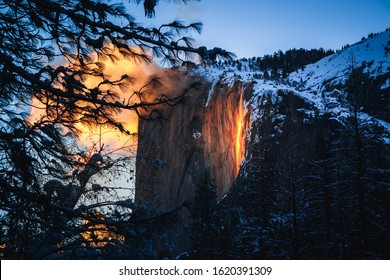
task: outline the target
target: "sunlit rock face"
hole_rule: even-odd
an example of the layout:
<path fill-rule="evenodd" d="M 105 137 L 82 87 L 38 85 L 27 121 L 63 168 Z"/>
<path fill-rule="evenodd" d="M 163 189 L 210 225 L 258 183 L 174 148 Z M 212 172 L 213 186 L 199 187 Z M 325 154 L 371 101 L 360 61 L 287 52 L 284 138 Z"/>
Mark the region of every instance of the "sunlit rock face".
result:
<path fill-rule="evenodd" d="M 244 96 L 250 93 L 251 86 L 246 87 L 240 82 L 236 82 L 230 87 L 222 83 L 217 83 L 213 90 L 211 99 L 207 107 L 204 107 L 202 132 L 204 147 L 205 166 L 211 170 L 217 186 L 217 194 L 220 197 L 227 193 L 233 184 L 236 177 L 239 171 L 240 165 L 244 157 L 246 144 L 245 138 L 248 127 L 249 119 L 244 114 L 244 106 L 243 104 Z"/>
<path fill-rule="evenodd" d="M 245 85 L 238 81 L 229 86 L 218 82 L 212 87 L 209 82 L 202 80 L 202 86 L 200 90 L 192 90 L 186 94 L 182 101 L 174 106 L 167 106 L 160 108 L 161 118 L 153 121 L 140 120 L 138 132 L 139 133 L 137 158 L 136 197 L 137 202 L 145 202 L 157 208 L 174 209 L 193 200 L 195 188 L 200 182 L 205 170 L 209 170 L 217 186 L 218 196 L 223 196 L 231 187 L 238 173 L 240 165 L 245 153 L 245 141 L 249 120 L 244 113 L 243 100 L 250 95 L 251 85 Z"/>

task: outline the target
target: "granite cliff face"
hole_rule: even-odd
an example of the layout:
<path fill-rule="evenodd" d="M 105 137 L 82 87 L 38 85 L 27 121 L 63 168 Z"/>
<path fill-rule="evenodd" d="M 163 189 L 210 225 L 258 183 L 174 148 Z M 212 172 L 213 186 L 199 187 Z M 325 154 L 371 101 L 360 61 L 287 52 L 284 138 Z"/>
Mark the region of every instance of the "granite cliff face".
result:
<path fill-rule="evenodd" d="M 173 209 L 194 198 L 195 187 L 199 184 L 205 170 L 209 170 L 217 186 L 218 196 L 223 196 L 231 187 L 239 171 L 240 164 L 244 157 L 246 133 L 249 122 L 249 114 L 244 115 L 243 99 L 251 94 L 251 84 L 245 85 L 238 81 L 229 86 L 219 82 L 213 85 L 202 78 L 202 85 L 200 90 L 193 90 L 187 93 L 179 104 L 158 109 L 162 117 L 153 121 L 139 120 L 139 137 L 137 159 L 136 199 L 140 204 L 145 202 L 157 208 Z"/>

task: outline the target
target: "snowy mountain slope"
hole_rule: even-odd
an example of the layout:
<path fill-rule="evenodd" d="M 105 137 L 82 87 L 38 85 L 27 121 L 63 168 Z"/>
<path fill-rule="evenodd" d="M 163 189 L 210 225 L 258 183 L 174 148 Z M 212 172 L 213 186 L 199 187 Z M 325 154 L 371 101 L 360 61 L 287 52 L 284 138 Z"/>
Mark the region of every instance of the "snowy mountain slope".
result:
<path fill-rule="evenodd" d="M 374 77 L 382 75 L 390 71 L 390 28 L 388 30 L 352 45 L 333 55 L 324 58 L 316 63 L 306 66 L 305 69 L 299 71 L 291 74 L 287 80 L 291 83 L 299 83 L 303 81 L 305 89 L 308 90 L 321 92 L 323 89 L 325 84 L 329 83 L 331 85 L 344 82 L 350 71 L 351 67 L 358 68 L 365 64 L 366 66 L 364 71 L 370 73 L 370 76 Z M 388 81 L 386 86 L 389 86 Z"/>
<path fill-rule="evenodd" d="M 271 102 L 275 104 L 283 94 L 291 93 L 303 99 L 312 108 L 303 110 L 308 116 L 330 114 L 341 123 L 351 113 L 348 105 L 345 101 L 345 92 L 336 87 L 342 88 L 351 73 L 351 69 L 363 68 L 363 72 L 368 74 L 372 80 L 382 76 L 380 90 L 389 90 L 390 86 L 390 29 L 351 45 L 346 47 L 334 54 L 326 57 L 315 63 L 307 65 L 303 68 L 289 74 L 286 78 L 274 79 L 265 79 L 265 73 L 247 64 L 246 60 L 230 65 L 203 67 L 195 69 L 194 74 L 205 77 L 212 85 L 208 102 L 211 98 L 213 88 L 218 82 L 230 85 L 238 80 L 244 83 L 253 83 L 253 93 L 251 99 L 246 104 L 251 111 L 253 120 L 259 119 L 262 113 L 261 106 L 265 101 L 264 97 L 270 98 Z M 387 121 L 378 119 L 371 115 L 362 113 L 359 118 L 366 123 L 383 127 L 384 131 L 383 141 L 390 144 L 390 125 Z"/>
<path fill-rule="evenodd" d="M 387 76 L 387 79 L 382 79 L 381 90 L 387 90 L 390 86 L 390 29 L 372 36 L 346 48 L 335 54 L 324 58 L 316 63 L 308 65 L 302 70 L 290 74 L 286 81 L 297 89 L 298 95 L 313 102 L 321 114 L 330 113 L 341 121 L 350 113 L 348 107 L 340 101 L 345 98 L 345 93 L 334 88 L 338 85 L 343 85 L 347 80 L 352 69 L 362 68 L 364 73 L 367 73 L 372 80 L 382 76 Z M 388 144 L 390 143 L 390 124 L 387 122 L 364 113 L 361 113 L 359 117 L 361 120 L 372 125 L 380 126 L 384 128 L 384 134 L 383 141 Z"/>

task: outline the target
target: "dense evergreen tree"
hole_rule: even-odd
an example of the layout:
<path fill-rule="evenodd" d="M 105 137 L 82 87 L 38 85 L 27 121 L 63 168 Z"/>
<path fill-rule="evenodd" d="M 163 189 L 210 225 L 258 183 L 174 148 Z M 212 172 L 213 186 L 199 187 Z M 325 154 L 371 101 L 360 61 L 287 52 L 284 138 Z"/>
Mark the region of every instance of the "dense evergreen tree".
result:
<path fill-rule="evenodd" d="M 280 70 L 283 74 L 282 76 L 302 68 L 306 65 L 317 62 L 324 57 L 328 56 L 334 53 L 334 52 L 330 50 L 326 51 L 323 49 L 315 49 L 307 50 L 302 48 L 300 49 L 292 49 L 285 52 L 280 51 L 276 52 L 272 55 L 266 55 L 256 61 L 257 66 L 261 71 L 271 70 L 275 71 Z"/>
<path fill-rule="evenodd" d="M 216 187 L 212 180 L 209 171 L 205 171 L 201 182 L 197 187 L 195 191 L 194 206 L 192 210 L 192 223 L 190 227 L 190 233 L 192 248 L 192 252 L 190 252 L 188 257 L 199 259 L 219 259 L 223 254 L 222 234 L 221 222 L 219 220 L 217 212 L 217 196 Z"/>

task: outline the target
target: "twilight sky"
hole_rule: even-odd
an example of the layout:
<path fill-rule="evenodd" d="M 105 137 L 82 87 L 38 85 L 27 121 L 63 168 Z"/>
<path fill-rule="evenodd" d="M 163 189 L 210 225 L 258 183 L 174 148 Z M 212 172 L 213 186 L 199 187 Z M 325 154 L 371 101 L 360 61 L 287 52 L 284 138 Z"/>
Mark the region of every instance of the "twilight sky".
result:
<path fill-rule="evenodd" d="M 390 0 L 271 0 L 202 0 L 198 2 L 194 1 L 183 4 L 174 4 L 174 1 L 162 2 L 157 6 L 155 19 L 146 20 L 143 15 L 141 3 L 133 15 L 137 16 L 137 21 L 146 23 L 147 27 L 162 23 L 166 23 L 178 18 L 188 22 L 198 20 L 203 21 L 204 29 L 200 36 L 193 34 L 198 46 L 203 45 L 210 47 L 219 46 L 235 53 L 239 58 L 246 57 L 261 56 L 265 54 L 270 54 L 280 49 L 284 51 L 291 48 L 313 48 L 338 49 L 348 43 L 353 43 L 372 32 L 380 32 L 390 27 Z"/>

